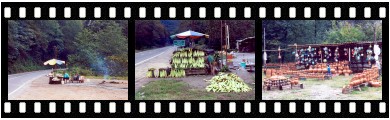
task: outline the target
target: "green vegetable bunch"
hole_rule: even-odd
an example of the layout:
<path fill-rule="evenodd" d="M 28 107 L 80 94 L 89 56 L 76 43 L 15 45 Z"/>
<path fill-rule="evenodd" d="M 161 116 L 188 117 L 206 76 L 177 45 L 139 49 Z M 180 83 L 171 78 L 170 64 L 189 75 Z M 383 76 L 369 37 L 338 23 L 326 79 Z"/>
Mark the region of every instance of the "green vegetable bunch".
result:
<path fill-rule="evenodd" d="M 160 70 L 159 72 L 159 76 L 160 78 L 164 78 L 167 77 L 167 73 L 166 70 Z"/>
<path fill-rule="evenodd" d="M 180 69 L 172 69 L 170 73 L 169 77 L 177 78 L 184 77 L 186 76 L 185 71 L 186 70 Z"/>
<path fill-rule="evenodd" d="M 153 77 L 152 74 L 153 71 L 148 71 L 147 74 L 147 78 L 152 78 Z"/>
<path fill-rule="evenodd" d="M 207 86 L 206 89 L 209 93 L 210 91 L 214 92 L 248 92 L 253 89 L 251 88 L 240 78 L 236 75 L 231 73 L 227 74 L 223 73 L 221 73 L 216 76 L 213 77 L 210 81 L 210 85 Z"/>

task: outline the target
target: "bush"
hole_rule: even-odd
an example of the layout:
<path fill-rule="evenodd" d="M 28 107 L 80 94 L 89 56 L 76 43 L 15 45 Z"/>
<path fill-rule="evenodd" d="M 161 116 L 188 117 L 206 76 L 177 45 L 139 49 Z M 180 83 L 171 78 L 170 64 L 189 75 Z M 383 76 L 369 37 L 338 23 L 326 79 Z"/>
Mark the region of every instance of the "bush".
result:
<path fill-rule="evenodd" d="M 77 74 L 87 76 L 95 76 L 96 75 L 92 70 L 79 67 L 75 66 L 71 66 L 73 67 L 69 68 L 70 74 L 73 75 Z"/>
<path fill-rule="evenodd" d="M 12 74 L 24 72 L 34 71 L 38 70 L 49 69 L 49 67 L 47 66 L 43 66 L 43 64 L 41 64 L 34 62 L 31 60 L 19 60 L 15 61 L 11 66 L 9 66 L 8 70 L 8 74 Z"/>

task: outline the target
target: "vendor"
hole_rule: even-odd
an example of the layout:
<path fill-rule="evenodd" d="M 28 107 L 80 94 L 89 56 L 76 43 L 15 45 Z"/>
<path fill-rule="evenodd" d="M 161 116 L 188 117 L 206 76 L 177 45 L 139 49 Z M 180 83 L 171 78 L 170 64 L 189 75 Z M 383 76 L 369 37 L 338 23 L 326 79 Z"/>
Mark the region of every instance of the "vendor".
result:
<path fill-rule="evenodd" d="M 63 78 L 65 81 L 66 83 L 68 79 L 69 80 L 70 77 L 68 73 L 66 71 L 64 74 L 64 78 Z"/>
<path fill-rule="evenodd" d="M 215 67 L 213 63 L 214 61 L 214 56 L 211 54 L 209 54 L 207 58 L 208 63 L 210 67 L 211 73 L 213 75 L 215 75 Z"/>
<path fill-rule="evenodd" d="M 330 75 L 331 75 L 331 69 L 329 64 L 327 64 L 327 74 Z"/>

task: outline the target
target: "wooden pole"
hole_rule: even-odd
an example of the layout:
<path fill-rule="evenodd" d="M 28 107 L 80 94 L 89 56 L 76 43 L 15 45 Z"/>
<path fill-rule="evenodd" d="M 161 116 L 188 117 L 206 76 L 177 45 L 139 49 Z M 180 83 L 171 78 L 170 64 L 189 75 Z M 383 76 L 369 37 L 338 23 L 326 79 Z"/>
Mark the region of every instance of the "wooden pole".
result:
<path fill-rule="evenodd" d="M 56 46 L 52 47 L 54 48 L 54 59 L 57 59 L 57 47 Z M 57 66 L 57 64 L 54 65 L 54 70 L 56 70 Z"/>
<path fill-rule="evenodd" d="M 349 63 L 351 60 L 351 50 L 352 49 L 348 48 L 349 50 L 348 54 L 349 58 Z"/>
<path fill-rule="evenodd" d="M 263 35 L 263 42 L 264 46 L 263 44 L 264 51 L 265 55 L 266 53 L 265 49 L 266 51 L 266 46 L 265 35 L 266 31 L 265 33 L 265 27 L 262 29 L 264 29 L 263 32 L 264 30 Z M 267 60 L 263 59 L 263 65 L 266 66 L 266 61 Z M 264 57 L 264 54 L 263 55 Z"/>
<path fill-rule="evenodd" d="M 226 66 L 227 64 L 227 55 L 228 41 L 228 28 L 225 20 L 225 31 L 226 31 L 225 35 L 226 39 L 225 48 L 225 61 L 226 59 L 225 64 Z"/>
<path fill-rule="evenodd" d="M 321 55 L 320 53 L 321 59 L 321 63 L 323 63 L 323 57 L 322 53 L 323 53 L 321 49 L 322 49 L 320 46 Z M 325 51 L 324 50 L 324 52 L 325 52 Z"/>
<path fill-rule="evenodd" d="M 221 39 L 220 37 L 221 48 L 221 52 L 220 56 L 221 60 L 220 68 L 222 68 L 223 61 L 222 57 L 223 53 L 222 54 L 223 49 L 222 38 L 223 40 L 222 31 L 223 33 L 222 24 L 222 19 L 220 22 L 220 26 L 221 32 L 220 33 L 221 37 L 220 35 Z"/>
<path fill-rule="evenodd" d="M 374 41 L 376 41 L 376 26 L 374 22 Z"/>

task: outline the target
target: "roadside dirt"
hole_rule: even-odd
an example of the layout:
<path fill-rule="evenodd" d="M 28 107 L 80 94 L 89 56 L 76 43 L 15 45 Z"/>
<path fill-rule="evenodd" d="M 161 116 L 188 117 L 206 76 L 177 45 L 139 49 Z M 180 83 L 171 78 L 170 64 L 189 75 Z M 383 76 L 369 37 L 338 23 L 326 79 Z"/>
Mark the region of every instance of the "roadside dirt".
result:
<path fill-rule="evenodd" d="M 56 84 L 48 84 L 50 78 L 46 77 L 42 77 L 32 81 L 31 84 L 27 85 L 21 89 L 10 96 L 9 95 L 9 100 L 128 100 L 128 81 L 126 80 L 105 80 L 106 82 L 102 84 L 98 84 L 104 80 L 100 79 L 89 79 L 84 83 L 78 83 Z M 117 83 L 110 83 L 110 81 L 113 81 Z"/>
<path fill-rule="evenodd" d="M 371 87 L 362 87 L 363 91 L 354 91 L 349 94 L 342 94 L 342 86 L 347 84 L 351 77 L 338 76 L 340 77 L 336 77 L 332 80 L 319 81 L 311 79 L 304 81 L 300 81 L 304 86 L 303 90 L 298 87 L 293 87 L 291 90 L 290 86 L 284 86 L 282 90 L 277 89 L 273 88 L 273 89 L 269 91 L 262 89 L 262 100 L 381 100 L 382 92 L 381 87 L 377 88 Z"/>

